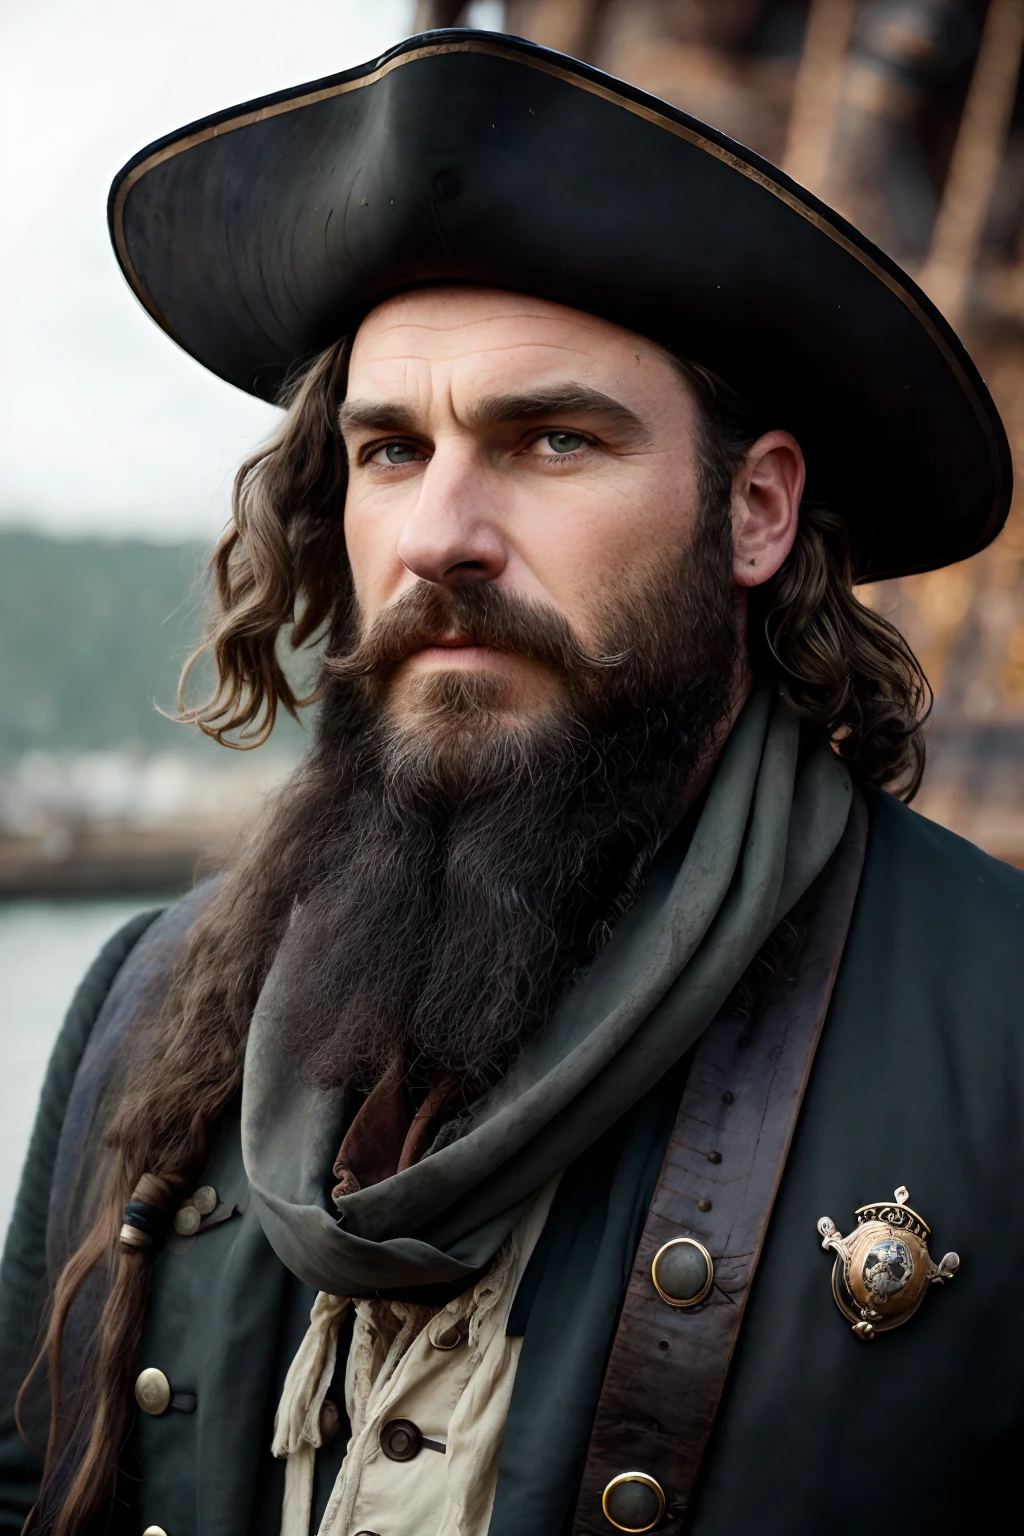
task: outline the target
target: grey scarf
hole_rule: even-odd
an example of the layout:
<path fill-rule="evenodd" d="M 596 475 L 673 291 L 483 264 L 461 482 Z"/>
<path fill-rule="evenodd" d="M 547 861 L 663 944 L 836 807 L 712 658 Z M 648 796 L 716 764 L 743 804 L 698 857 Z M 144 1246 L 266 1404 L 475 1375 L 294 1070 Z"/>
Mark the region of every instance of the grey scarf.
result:
<path fill-rule="evenodd" d="M 287 1268 L 318 1290 L 349 1296 L 460 1280 L 484 1266 L 513 1227 L 527 1199 L 582 1153 L 677 1063 L 709 1024 L 769 935 L 821 871 L 840 839 L 850 807 L 849 773 L 823 740 L 798 767 L 799 720 L 765 688 L 749 699 L 723 751 L 692 839 L 681 862 L 669 843 L 656 858 L 640 898 L 593 965 L 568 990 L 549 1021 L 462 1136 L 401 1173 L 343 1198 L 337 1216 L 328 1204 L 329 1175 L 344 1129 L 341 1097 L 309 1082 L 287 1047 L 295 968 L 300 964 L 302 911 L 298 909 L 271 968 L 253 1016 L 243 1074 L 242 1151 L 258 1214 L 268 1239 Z"/>

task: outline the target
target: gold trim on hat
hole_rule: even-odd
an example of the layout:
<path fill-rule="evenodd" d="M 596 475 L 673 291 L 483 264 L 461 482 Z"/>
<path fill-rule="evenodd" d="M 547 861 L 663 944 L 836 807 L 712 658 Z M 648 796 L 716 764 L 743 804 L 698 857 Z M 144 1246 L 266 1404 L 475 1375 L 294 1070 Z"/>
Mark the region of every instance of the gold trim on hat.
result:
<path fill-rule="evenodd" d="M 723 162 L 776 197 L 858 261 L 901 300 L 939 350 L 972 405 L 988 444 L 996 483 L 992 509 L 999 507 L 1003 492 L 1003 467 L 988 412 L 949 344 L 915 296 L 902 283 L 797 194 L 726 148 L 654 107 L 631 99 L 610 85 L 583 76 L 546 57 L 522 52 L 495 39 L 469 38 L 424 45 L 396 56 L 366 75 L 258 107 L 205 127 L 155 151 L 131 170 L 119 185 L 112 208 L 112 235 L 124 274 L 140 302 L 164 331 L 188 351 L 148 296 L 129 258 L 123 230 L 123 213 L 129 192 L 148 171 L 196 145 L 247 126 L 372 85 L 399 67 L 425 58 L 461 53 L 476 53 L 510 60 L 561 80 L 624 109 L 664 129 Z"/>

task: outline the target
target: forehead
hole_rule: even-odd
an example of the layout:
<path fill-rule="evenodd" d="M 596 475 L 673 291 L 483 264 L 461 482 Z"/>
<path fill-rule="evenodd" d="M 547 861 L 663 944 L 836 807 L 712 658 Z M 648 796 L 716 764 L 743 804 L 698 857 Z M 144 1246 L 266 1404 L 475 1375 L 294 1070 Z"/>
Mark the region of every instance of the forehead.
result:
<path fill-rule="evenodd" d="M 456 380 L 476 378 L 483 382 L 490 373 L 534 378 L 563 375 L 592 382 L 599 374 L 604 382 L 652 374 L 679 378 L 668 354 L 655 343 L 597 316 L 542 299 L 493 289 L 449 287 L 416 290 L 391 298 L 366 315 L 354 338 L 349 379 L 411 384 L 413 377 L 424 368 L 435 368 Z"/>

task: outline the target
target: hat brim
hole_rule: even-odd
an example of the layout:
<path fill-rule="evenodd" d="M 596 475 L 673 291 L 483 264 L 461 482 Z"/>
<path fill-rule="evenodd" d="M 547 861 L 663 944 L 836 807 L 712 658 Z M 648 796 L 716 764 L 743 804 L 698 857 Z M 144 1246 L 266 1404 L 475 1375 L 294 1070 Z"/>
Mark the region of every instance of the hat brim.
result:
<path fill-rule="evenodd" d="M 1007 517 L 1011 491 L 1010 451 L 999 415 L 972 361 L 944 318 L 900 268 L 831 209 L 751 151 L 659 99 L 562 55 L 518 39 L 460 29 L 413 37 L 373 63 L 217 114 L 144 148 L 115 178 L 108 207 L 113 243 L 128 282 L 158 324 L 202 365 L 241 389 L 270 399 L 295 367 L 352 329 L 385 297 L 422 285 L 467 282 L 534 294 L 611 319 L 714 370 L 774 425 L 792 430 L 808 454 L 809 493 L 843 513 L 852 531 L 858 578 L 875 579 L 936 568 L 976 553 L 995 537 Z"/>

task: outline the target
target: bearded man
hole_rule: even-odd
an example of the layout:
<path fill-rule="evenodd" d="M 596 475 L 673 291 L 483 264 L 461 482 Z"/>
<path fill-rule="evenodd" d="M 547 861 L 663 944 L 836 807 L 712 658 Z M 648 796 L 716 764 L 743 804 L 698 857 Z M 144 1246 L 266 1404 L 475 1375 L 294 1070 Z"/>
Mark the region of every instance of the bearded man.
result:
<path fill-rule="evenodd" d="M 52 1060 L 3 1265 L 3 1529 L 158 1536 L 535 1536 L 690 1528 L 697 1536 L 859 1529 L 896 1500 L 903 1520 L 976 1524 L 1010 1497 L 1024 1416 L 1021 1222 L 1009 1219 L 1021 1174 L 1021 877 L 905 808 L 922 775 L 924 678 L 899 634 L 853 595 L 853 580 L 933 567 L 972 554 L 997 534 L 1010 502 L 1007 442 L 988 394 L 955 336 L 908 279 L 826 208 L 760 160 L 674 109 L 562 57 L 508 38 L 462 31 L 418 37 L 371 66 L 218 115 L 144 150 L 114 182 L 110 223 L 124 273 L 160 325 L 215 373 L 287 405 L 278 435 L 238 473 L 233 526 L 215 554 L 214 696 L 183 713 L 217 738 L 254 745 L 300 704 L 277 649 L 321 641 L 315 732 L 306 760 L 228 869 L 161 915 L 144 914 L 108 944 L 79 990 Z"/>

